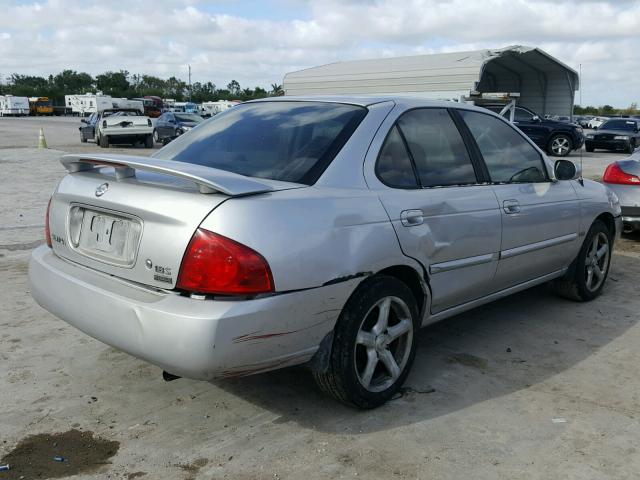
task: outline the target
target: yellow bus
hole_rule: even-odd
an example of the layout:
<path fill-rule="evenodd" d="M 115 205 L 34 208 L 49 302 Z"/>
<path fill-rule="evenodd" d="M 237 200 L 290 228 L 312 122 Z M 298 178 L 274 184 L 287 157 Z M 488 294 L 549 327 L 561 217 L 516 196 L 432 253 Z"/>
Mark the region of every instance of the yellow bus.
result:
<path fill-rule="evenodd" d="M 42 115 L 46 115 L 48 116 L 53 115 L 53 110 L 52 101 L 47 97 L 29 97 L 29 108 L 31 116 Z"/>

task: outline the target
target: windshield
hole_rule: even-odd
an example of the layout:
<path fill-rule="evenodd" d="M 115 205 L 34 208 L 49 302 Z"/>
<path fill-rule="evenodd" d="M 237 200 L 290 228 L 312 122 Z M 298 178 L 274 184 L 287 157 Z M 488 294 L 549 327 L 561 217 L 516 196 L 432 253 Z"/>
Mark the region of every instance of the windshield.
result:
<path fill-rule="evenodd" d="M 175 116 L 176 120 L 184 122 L 192 122 L 199 123 L 203 121 L 204 119 L 198 115 L 194 114 L 186 114 L 180 113 L 182 114 L 175 114 Z"/>
<path fill-rule="evenodd" d="M 600 128 L 602 130 L 610 129 L 613 130 L 619 130 L 634 131 L 637 127 L 637 122 L 630 120 L 609 120 L 602 124 Z"/>
<path fill-rule="evenodd" d="M 359 106 L 332 103 L 275 101 L 243 104 L 214 117 L 187 134 L 179 137 L 157 153 L 154 157 L 208 166 L 248 176 L 307 184 L 313 184 L 337 154 L 367 113 L 367 109 Z"/>

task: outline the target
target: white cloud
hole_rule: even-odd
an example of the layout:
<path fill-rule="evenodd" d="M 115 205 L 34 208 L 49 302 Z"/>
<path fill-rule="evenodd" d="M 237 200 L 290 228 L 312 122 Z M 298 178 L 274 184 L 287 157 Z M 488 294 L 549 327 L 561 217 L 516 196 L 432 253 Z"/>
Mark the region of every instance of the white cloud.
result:
<path fill-rule="evenodd" d="M 124 69 L 134 72 L 186 78 L 186 64 L 192 64 L 194 81 L 213 81 L 220 86 L 235 78 L 244 86 L 279 84 L 286 72 L 315 65 L 356 58 L 413 54 L 481 48 L 497 48 L 515 44 L 539 46 L 577 70 L 582 63 L 583 79 L 583 103 L 623 106 L 640 99 L 640 63 L 637 59 L 640 48 L 640 1 L 502 0 L 471 1 L 467 0 L 386 0 L 375 1 L 341 0 L 316 1 L 276 0 L 249 4 L 244 11 L 242 2 L 223 0 L 213 4 L 191 0 L 141 0 L 137 1 L 47 0 L 26 4 L 0 0 L 4 17 L 12 20 L 2 24 L 0 35 L 0 76 L 15 72 L 44 75 L 71 68 L 95 74 L 108 70 Z M 291 18 L 291 10 L 302 13 L 296 18 Z"/>

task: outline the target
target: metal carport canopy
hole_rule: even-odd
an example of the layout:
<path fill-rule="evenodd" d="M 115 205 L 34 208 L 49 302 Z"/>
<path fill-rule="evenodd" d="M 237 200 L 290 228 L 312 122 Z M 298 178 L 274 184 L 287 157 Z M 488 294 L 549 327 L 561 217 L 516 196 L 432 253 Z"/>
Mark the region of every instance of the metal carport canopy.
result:
<path fill-rule="evenodd" d="M 475 93 L 504 92 L 520 92 L 519 104 L 529 108 L 541 115 L 572 115 L 575 91 L 579 88 L 579 77 L 576 71 L 542 50 L 534 47 L 520 46 L 510 46 L 495 50 L 484 50 L 339 62 L 292 72 L 285 75 L 283 86 L 286 95 L 380 94 L 418 96 L 433 99 L 458 99 Z"/>

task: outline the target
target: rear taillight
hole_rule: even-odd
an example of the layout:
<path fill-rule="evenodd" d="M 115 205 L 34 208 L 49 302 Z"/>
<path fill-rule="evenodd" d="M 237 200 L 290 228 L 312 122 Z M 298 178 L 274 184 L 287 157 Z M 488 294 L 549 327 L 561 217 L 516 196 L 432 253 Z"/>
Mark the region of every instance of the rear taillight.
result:
<path fill-rule="evenodd" d="M 147 123 L 150 128 L 152 125 L 152 121 L 149 119 L 147 119 Z"/>
<path fill-rule="evenodd" d="M 52 242 L 50 228 L 50 215 L 51 199 L 50 199 L 46 210 L 45 223 L 45 237 L 46 243 L 48 247 L 52 248 Z"/>
<path fill-rule="evenodd" d="M 274 290 L 273 280 L 270 268 L 266 260 L 258 253 L 246 246 L 225 237 L 204 229 L 198 229 L 193 236 L 184 255 L 176 284 L 177 288 L 196 293 L 206 293 L 228 295 L 240 295 L 266 293 Z"/>
<path fill-rule="evenodd" d="M 640 185 L 640 177 L 628 173 L 621 169 L 617 163 L 611 163 L 606 169 L 602 180 L 606 183 L 615 184 Z"/>

